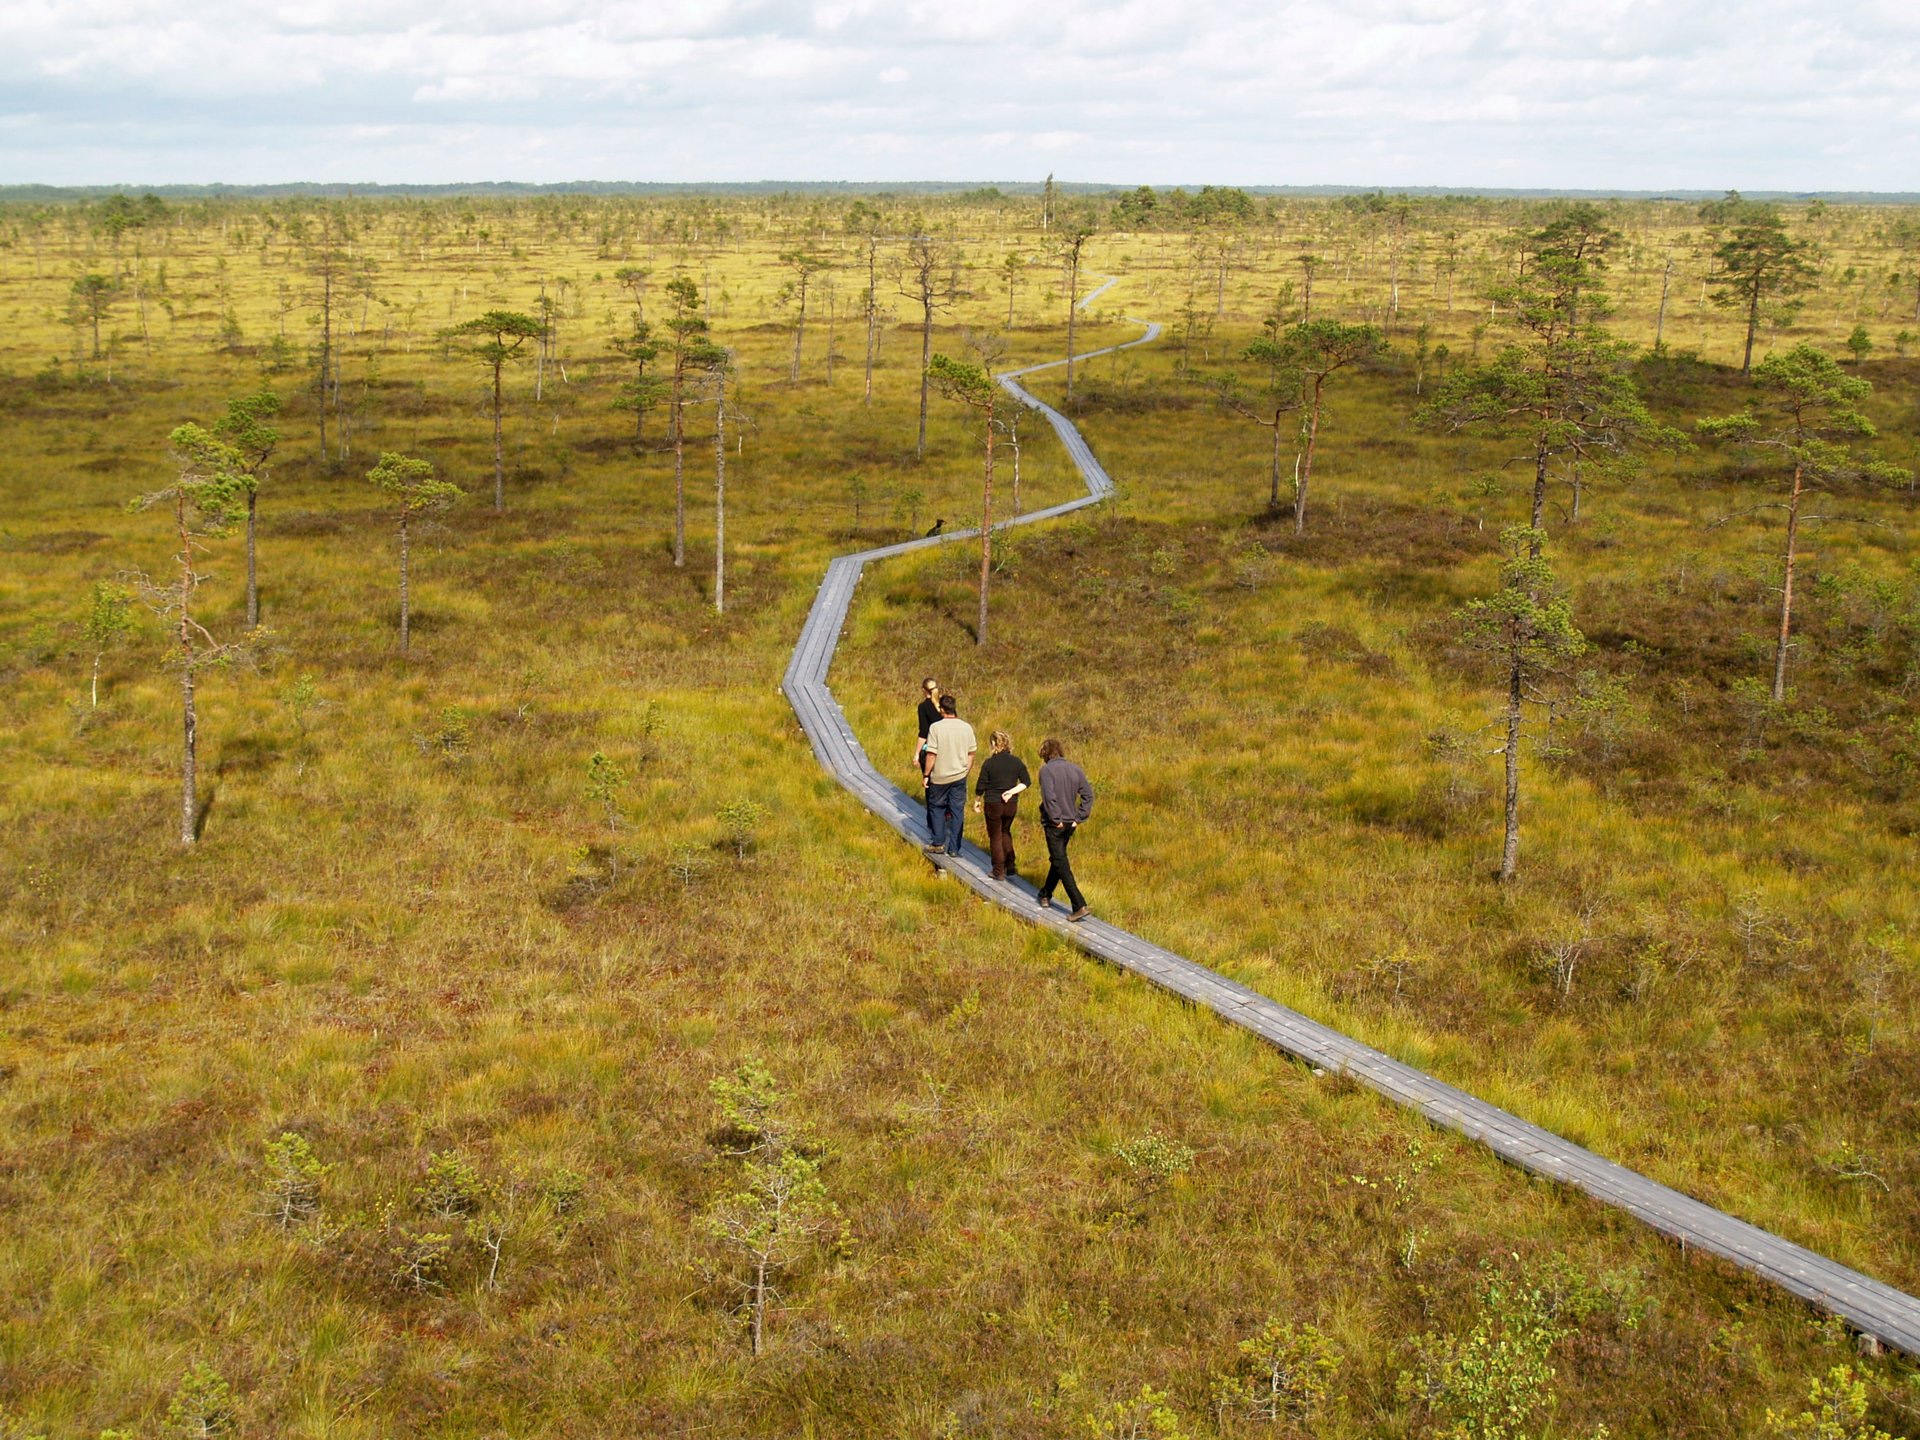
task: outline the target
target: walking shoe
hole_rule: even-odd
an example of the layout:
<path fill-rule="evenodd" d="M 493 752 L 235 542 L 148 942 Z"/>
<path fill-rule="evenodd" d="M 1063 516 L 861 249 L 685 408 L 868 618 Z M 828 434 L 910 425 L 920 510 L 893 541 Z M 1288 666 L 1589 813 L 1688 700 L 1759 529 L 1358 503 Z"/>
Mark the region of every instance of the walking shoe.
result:
<path fill-rule="evenodd" d="M 1036 903 L 1041 910 L 1051 910 L 1051 899 L 1047 896 L 1036 896 Z"/>
<path fill-rule="evenodd" d="M 1087 920 L 1091 915 L 1091 909 L 1083 905 L 1070 913 L 1067 917 L 1069 921 L 1078 922 Z"/>
<path fill-rule="evenodd" d="M 995 881 L 1004 882 L 1007 878 L 1006 874 L 999 872 L 991 872 L 991 878 Z"/>
<path fill-rule="evenodd" d="M 929 855 L 937 855 L 947 853 L 943 845 L 935 844 L 927 844 L 922 846 L 923 853 Z"/>

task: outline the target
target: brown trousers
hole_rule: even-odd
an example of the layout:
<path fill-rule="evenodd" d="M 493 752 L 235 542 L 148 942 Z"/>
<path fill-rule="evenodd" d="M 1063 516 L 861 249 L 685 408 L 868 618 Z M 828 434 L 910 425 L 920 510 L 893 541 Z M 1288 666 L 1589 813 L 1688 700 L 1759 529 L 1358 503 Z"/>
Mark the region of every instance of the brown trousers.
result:
<path fill-rule="evenodd" d="M 993 877 L 1001 880 L 1015 871 L 1013 825 L 1017 812 L 1018 800 L 1004 801 L 990 795 L 984 799 L 983 810 Z"/>

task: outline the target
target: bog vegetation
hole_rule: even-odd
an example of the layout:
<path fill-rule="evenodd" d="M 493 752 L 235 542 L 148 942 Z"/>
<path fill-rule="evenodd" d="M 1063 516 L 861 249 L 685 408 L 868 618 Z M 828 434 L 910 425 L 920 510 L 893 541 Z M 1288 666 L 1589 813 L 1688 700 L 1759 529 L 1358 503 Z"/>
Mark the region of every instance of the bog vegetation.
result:
<path fill-rule="evenodd" d="M 1920 818 L 1920 588 L 1910 547 L 1920 374 L 1920 223 L 1901 209 L 1253 197 L 1231 190 L 1028 196 L 371 202 L 106 202 L 0 210 L 1 698 L 6 967 L 0 973 L 0 1435 L 1834 1435 L 1914 1432 L 1920 1382 L 1758 1282 L 1697 1259 L 960 898 L 820 775 L 775 687 L 828 557 L 1078 494 L 1065 455 L 982 374 L 1168 328 L 1165 340 L 1034 379 L 1079 422 L 1123 493 L 1077 519 L 894 561 L 870 573 L 835 680 L 867 751 L 908 779 L 919 677 L 933 673 L 1025 756 L 1058 734 L 1102 792 L 1077 862 L 1099 912 L 1623 1162 L 1909 1290 L 1920 1288 L 1912 853 Z"/>

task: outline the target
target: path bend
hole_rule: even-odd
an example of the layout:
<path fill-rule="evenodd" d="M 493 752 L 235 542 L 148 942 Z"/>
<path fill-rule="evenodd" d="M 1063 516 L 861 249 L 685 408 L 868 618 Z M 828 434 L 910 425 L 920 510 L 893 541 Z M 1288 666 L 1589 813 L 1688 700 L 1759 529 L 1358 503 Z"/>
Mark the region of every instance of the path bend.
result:
<path fill-rule="evenodd" d="M 1031 883 L 993 881 L 985 853 L 967 841 L 959 858 L 930 857 L 938 866 L 987 901 L 1240 1026 L 1307 1064 L 1348 1076 L 1438 1125 L 1479 1142 L 1507 1161 L 1531 1173 L 1569 1185 L 1634 1217 L 1682 1245 L 1711 1252 L 1830 1313 L 1870 1340 L 1920 1359 L 1920 1299 L 1632 1171 L 1385 1054 L 1175 953 L 1098 918 L 1072 925 L 1060 910 L 1039 911 Z M 830 562 L 781 684 L 820 763 L 877 817 L 917 845 L 924 829 L 924 804 L 887 780 L 866 755 L 826 681 L 861 574 L 871 562 L 976 536 L 978 527 L 843 555 Z M 1003 372 L 995 378 L 1013 397 L 1045 416 L 1083 478 L 1088 495 L 996 523 L 995 530 L 1052 519 L 1101 502 L 1113 493 L 1113 482 L 1073 423 L 1018 384 L 1021 377 L 1066 364 L 1063 359 Z M 1132 320 L 1145 328 L 1139 339 L 1077 354 L 1075 362 L 1153 342 L 1162 333 L 1159 323 Z M 1081 300 L 1083 308 L 1118 281 L 1110 278 Z"/>

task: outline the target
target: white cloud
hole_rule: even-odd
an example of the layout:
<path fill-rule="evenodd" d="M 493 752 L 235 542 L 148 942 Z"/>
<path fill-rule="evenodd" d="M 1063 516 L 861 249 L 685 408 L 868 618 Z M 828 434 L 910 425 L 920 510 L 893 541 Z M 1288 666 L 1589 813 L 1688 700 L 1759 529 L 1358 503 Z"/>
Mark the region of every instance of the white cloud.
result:
<path fill-rule="evenodd" d="M 58 181 L 333 178 L 348 163 L 355 179 L 1011 179 L 1027 171 L 1125 183 L 1304 183 L 1920 189 L 1920 159 L 1894 138 L 1911 134 L 1920 102 L 1920 8 L 1897 0 L 1748 0 L 1736 20 L 1707 0 L 1600 0 L 1548 10 L 1535 0 L 1071 0 L 981 0 L 962 8 L 943 0 L 470 0 L 458 8 L 404 0 L 11 0 L 0 8 L 0 179 Z"/>

